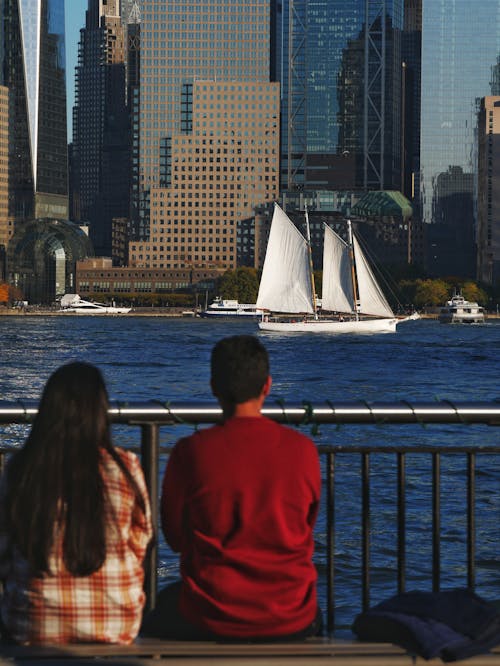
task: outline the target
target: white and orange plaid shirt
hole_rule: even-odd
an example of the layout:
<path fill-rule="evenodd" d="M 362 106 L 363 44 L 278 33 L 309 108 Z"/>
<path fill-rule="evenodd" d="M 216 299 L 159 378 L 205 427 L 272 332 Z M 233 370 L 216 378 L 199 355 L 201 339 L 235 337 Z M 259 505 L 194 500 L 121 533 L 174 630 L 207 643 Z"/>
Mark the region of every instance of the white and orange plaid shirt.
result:
<path fill-rule="evenodd" d="M 110 525 L 107 530 L 106 541 L 107 552 L 105 561 L 99 570 L 88 576 L 77 577 L 67 572 L 62 559 L 62 533 L 56 535 L 53 553 L 49 560 L 51 574 L 38 577 L 30 576 L 29 566 L 10 540 L 9 535 L 0 530 L 0 575 L 4 588 L 0 603 L 1 620 L 12 638 L 18 643 L 41 644 L 85 642 L 131 643 L 139 631 L 145 598 L 143 587 L 144 574 L 143 563 L 147 547 L 152 537 L 150 505 L 142 470 L 137 456 L 130 452 L 116 448 L 140 490 L 146 509 L 144 513 L 123 473 L 107 452 L 103 451 L 102 471 L 108 497 L 112 505 L 111 512 L 116 518 L 116 527 Z"/>

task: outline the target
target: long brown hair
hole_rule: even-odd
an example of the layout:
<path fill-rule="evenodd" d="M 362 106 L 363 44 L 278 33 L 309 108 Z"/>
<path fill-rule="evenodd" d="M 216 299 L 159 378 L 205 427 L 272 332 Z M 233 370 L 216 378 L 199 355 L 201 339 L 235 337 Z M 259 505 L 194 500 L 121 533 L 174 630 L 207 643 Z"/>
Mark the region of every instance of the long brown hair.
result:
<path fill-rule="evenodd" d="M 108 451 L 123 472 L 144 510 L 144 505 L 138 487 L 111 442 L 108 394 L 100 371 L 93 364 L 74 362 L 61 367 L 52 374 L 45 386 L 32 428 L 23 448 L 14 454 L 7 467 L 7 492 L 5 502 L 6 526 L 14 543 L 29 563 L 35 575 L 50 571 L 49 562 L 56 524 L 63 528 L 63 559 L 68 572 L 78 576 L 88 575 L 100 568 L 106 558 L 106 523 L 110 518 L 106 508 L 107 497 L 99 466 L 102 448 Z"/>

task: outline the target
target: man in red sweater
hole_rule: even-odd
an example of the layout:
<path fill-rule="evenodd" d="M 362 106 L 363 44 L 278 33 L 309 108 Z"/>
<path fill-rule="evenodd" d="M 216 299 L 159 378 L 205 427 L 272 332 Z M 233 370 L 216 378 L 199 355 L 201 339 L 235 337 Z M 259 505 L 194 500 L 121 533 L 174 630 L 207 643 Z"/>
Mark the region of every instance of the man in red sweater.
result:
<path fill-rule="evenodd" d="M 321 632 L 321 619 L 316 596 L 316 572 L 313 562 L 313 529 L 320 499 L 320 470 L 317 450 L 310 439 L 297 431 L 278 424 L 262 416 L 260 411 L 271 386 L 267 351 L 256 337 L 243 335 L 223 339 L 214 346 L 211 361 L 211 387 L 223 410 L 224 424 L 199 431 L 179 441 L 172 451 L 164 477 L 161 504 L 162 527 L 167 541 L 173 550 L 180 553 L 181 583 L 169 586 L 159 595 L 157 608 L 145 623 L 144 634 L 182 638 L 223 638 L 253 640 L 306 637 Z"/>

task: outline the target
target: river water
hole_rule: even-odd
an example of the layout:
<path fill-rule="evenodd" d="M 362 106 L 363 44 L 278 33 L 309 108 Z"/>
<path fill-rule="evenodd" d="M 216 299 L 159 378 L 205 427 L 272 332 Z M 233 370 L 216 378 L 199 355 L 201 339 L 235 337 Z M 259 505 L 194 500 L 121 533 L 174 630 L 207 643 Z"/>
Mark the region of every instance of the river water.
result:
<path fill-rule="evenodd" d="M 394 401 L 491 401 L 500 399 L 500 321 L 476 326 L 447 326 L 428 319 L 401 324 L 396 334 L 372 336 L 324 336 L 260 334 L 254 321 L 220 321 L 158 317 L 114 317 L 0 316 L 0 400 L 37 399 L 49 374 L 62 363 L 84 359 L 101 367 L 112 400 L 144 401 L 148 400 L 173 401 L 209 400 L 209 358 L 214 342 L 227 335 L 251 333 L 259 334 L 270 354 L 273 388 L 269 401 L 291 402 Z M 340 457 L 336 470 L 336 505 L 338 509 L 335 550 L 336 576 L 336 606 L 341 624 L 348 626 L 360 604 L 359 459 L 353 455 Z M 414 426 L 323 426 L 317 435 L 307 426 L 302 428 L 319 444 L 498 445 L 499 428 L 484 426 Z M 390 455 L 372 463 L 372 602 L 378 601 L 396 591 L 394 568 L 395 467 Z M 478 460 L 477 557 L 477 590 L 488 598 L 500 598 L 500 457 Z M 408 565 L 407 569 L 408 589 L 428 589 L 431 566 L 430 462 L 416 455 L 408 457 Z M 442 586 L 465 586 L 465 511 L 463 487 L 465 464 L 463 457 L 443 460 L 442 515 L 443 531 Z M 320 575 L 320 595 L 324 605 L 325 531 L 323 511 L 318 522 L 316 559 Z M 177 576 L 177 558 L 160 542 L 160 579 L 168 581 Z M 0 435 L 0 444 L 18 445 L 26 433 L 22 426 L 8 426 Z M 116 443 L 126 446 L 138 445 L 138 430 L 119 427 L 114 432 Z M 161 429 L 161 445 L 169 445 L 192 427 L 180 426 Z"/>

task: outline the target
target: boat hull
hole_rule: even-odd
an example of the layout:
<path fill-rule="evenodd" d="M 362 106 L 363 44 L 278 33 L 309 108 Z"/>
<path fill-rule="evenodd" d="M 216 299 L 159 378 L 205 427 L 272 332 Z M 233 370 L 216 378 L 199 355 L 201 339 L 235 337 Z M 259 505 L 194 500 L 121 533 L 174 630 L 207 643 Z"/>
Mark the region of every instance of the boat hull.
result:
<path fill-rule="evenodd" d="M 291 333 L 311 333 L 334 334 L 366 334 L 395 333 L 398 319 L 394 318 L 385 318 L 383 319 L 348 321 L 319 319 L 317 320 L 276 322 L 278 321 L 260 321 L 258 325 L 260 330 L 268 332 Z"/>
<path fill-rule="evenodd" d="M 481 324 L 485 322 L 485 317 L 483 313 L 471 314 L 446 313 L 439 315 L 439 320 L 441 323 L 460 324 Z"/>
<path fill-rule="evenodd" d="M 261 313 L 244 311 L 236 312 L 220 312 L 204 311 L 200 313 L 200 317 L 205 318 L 229 318 L 246 317 L 257 318 L 262 316 Z"/>
<path fill-rule="evenodd" d="M 67 308 L 59 312 L 66 314 L 87 315 L 95 316 L 99 315 L 117 315 L 128 314 L 131 310 L 131 308 L 121 308 L 106 307 L 102 308 L 96 309 L 87 308 L 89 309 L 81 308 Z"/>

